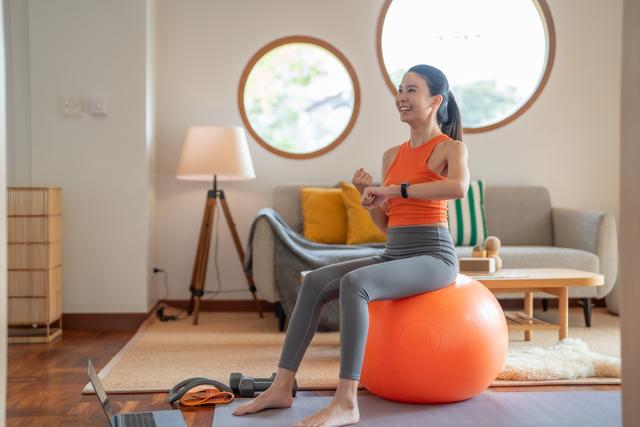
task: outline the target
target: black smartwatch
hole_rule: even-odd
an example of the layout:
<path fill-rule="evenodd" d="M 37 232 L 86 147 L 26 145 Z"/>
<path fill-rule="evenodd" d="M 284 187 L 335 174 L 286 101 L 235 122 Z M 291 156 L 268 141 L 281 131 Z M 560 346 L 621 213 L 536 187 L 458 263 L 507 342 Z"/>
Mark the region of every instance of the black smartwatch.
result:
<path fill-rule="evenodd" d="M 401 192 L 402 198 L 408 198 L 407 188 L 411 185 L 410 184 L 405 182 L 406 183 L 401 183 Z"/>

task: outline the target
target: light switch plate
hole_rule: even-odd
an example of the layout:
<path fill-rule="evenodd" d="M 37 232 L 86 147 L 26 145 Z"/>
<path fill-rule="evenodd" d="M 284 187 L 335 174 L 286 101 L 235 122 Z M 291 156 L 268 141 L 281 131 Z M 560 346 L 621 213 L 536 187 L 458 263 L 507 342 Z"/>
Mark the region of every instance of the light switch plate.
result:
<path fill-rule="evenodd" d="M 107 115 L 106 102 L 103 98 L 91 98 L 88 102 L 88 109 L 90 114 L 95 115 Z"/>

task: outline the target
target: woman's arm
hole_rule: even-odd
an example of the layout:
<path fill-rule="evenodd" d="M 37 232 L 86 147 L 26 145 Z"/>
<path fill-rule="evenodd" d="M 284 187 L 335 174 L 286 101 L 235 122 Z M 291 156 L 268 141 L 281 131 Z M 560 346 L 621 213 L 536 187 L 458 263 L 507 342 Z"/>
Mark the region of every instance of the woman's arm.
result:
<path fill-rule="evenodd" d="M 408 187 L 407 192 L 409 198 L 433 200 L 445 200 L 462 198 L 466 195 L 468 188 L 470 179 L 467 164 L 468 154 L 466 146 L 461 142 L 457 141 L 453 141 L 446 153 L 448 176 L 446 180 L 414 184 Z M 388 199 L 394 197 L 401 197 L 400 185 L 390 185 L 379 187 L 367 187 L 364 192 L 361 203 L 363 207 L 372 211 L 385 204 Z"/>
<path fill-rule="evenodd" d="M 388 231 L 388 207 L 386 202 L 373 209 L 368 209 L 373 222 L 385 235 Z M 384 185 L 389 164 L 397 153 L 398 147 L 394 147 L 385 151 L 383 156 L 382 169 L 381 175 L 382 179 L 381 184 Z"/>

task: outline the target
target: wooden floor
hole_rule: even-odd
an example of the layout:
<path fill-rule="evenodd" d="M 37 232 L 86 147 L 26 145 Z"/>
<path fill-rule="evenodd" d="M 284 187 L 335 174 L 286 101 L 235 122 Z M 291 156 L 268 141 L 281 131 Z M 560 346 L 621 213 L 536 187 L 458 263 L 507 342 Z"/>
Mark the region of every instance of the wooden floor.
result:
<path fill-rule="evenodd" d="M 81 395 L 81 391 L 87 382 L 87 358 L 91 357 L 98 372 L 135 333 L 129 332 L 64 331 L 61 339 L 49 344 L 9 344 L 8 366 L 7 426 L 95 426 L 108 425 L 95 395 Z M 113 394 L 112 399 L 117 412 L 172 409 L 166 400 L 167 393 L 149 393 L 145 394 Z M 547 386 L 541 387 L 519 387 L 489 388 L 492 392 L 509 391 L 620 390 L 620 386 Z M 213 406 L 183 409 L 184 418 L 189 426 L 211 427 L 214 416 Z M 333 391 L 300 391 L 297 395 L 332 395 Z M 364 390 L 359 393 L 365 395 L 370 393 Z"/>

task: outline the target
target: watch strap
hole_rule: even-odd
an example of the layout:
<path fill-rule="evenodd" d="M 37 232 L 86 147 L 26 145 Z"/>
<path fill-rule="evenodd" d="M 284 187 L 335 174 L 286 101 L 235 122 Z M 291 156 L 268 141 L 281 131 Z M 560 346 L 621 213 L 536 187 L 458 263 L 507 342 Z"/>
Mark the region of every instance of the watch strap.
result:
<path fill-rule="evenodd" d="M 408 198 L 407 188 L 408 188 L 410 184 L 408 183 L 401 183 L 401 192 L 402 198 Z"/>

